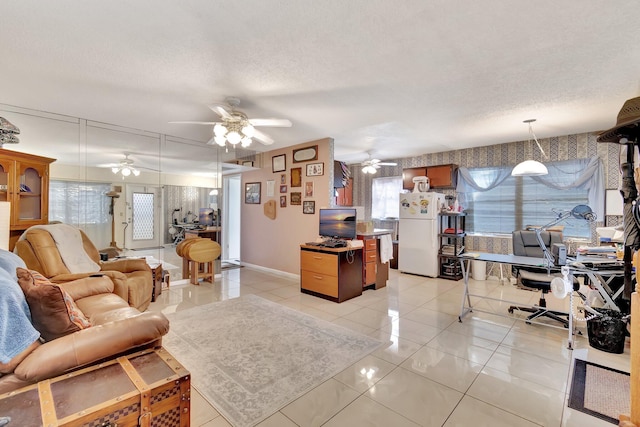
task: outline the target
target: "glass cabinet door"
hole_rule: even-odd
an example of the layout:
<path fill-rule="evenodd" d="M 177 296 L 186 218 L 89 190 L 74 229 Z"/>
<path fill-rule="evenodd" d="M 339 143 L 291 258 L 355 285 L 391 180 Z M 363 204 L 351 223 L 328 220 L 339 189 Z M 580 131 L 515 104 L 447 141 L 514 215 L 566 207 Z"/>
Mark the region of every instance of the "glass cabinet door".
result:
<path fill-rule="evenodd" d="M 33 221 L 40 222 L 43 218 L 44 213 L 43 206 L 43 199 L 45 188 L 44 180 L 46 172 L 46 167 L 38 165 L 20 165 L 20 174 L 18 178 L 19 191 L 17 199 L 17 221 L 20 223 L 27 223 Z"/>

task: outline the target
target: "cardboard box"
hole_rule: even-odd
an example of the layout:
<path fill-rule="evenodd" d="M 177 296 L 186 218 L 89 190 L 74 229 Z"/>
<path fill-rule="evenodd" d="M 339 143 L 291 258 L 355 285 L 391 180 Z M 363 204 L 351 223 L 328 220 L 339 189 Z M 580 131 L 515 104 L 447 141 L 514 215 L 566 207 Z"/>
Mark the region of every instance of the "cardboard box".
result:
<path fill-rule="evenodd" d="M 370 233 L 374 231 L 374 228 L 373 221 L 357 221 L 356 226 L 357 233 Z"/>

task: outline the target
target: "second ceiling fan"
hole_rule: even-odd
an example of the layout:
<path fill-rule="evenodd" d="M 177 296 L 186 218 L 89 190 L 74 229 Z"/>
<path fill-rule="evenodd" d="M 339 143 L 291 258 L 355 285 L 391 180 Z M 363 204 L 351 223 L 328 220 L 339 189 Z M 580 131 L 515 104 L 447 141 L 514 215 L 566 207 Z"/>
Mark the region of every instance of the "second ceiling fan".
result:
<path fill-rule="evenodd" d="M 383 162 L 379 159 L 371 158 L 371 154 L 369 154 L 369 158 L 361 163 L 362 168 L 362 172 L 366 174 L 375 174 L 377 170 L 382 166 L 395 166 L 398 164 L 394 162 Z"/>
<path fill-rule="evenodd" d="M 169 123 L 213 125 L 213 136 L 208 142 L 208 144 L 217 144 L 224 147 L 228 141 L 233 147 L 240 143 L 242 147 L 248 147 L 254 139 L 265 145 L 270 145 L 275 142 L 271 137 L 256 128 L 257 127 L 291 127 L 292 123 L 287 119 L 276 119 L 272 118 L 262 119 L 251 119 L 243 112 L 236 109 L 240 104 L 240 100 L 235 97 L 227 97 L 226 100 L 227 105 L 215 104 L 208 107 L 220 116 L 220 121 L 211 122 L 197 121 L 174 121 Z"/>

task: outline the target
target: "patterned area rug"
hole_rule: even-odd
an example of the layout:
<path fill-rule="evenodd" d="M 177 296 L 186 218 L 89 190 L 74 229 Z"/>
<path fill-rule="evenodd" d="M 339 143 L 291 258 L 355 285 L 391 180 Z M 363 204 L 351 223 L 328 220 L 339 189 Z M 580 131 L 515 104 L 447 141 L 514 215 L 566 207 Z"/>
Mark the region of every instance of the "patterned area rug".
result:
<path fill-rule="evenodd" d="M 191 373 L 193 384 L 231 424 L 238 427 L 255 425 L 311 389 L 340 372 L 378 347 L 381 343 L 375 339 L 313 317 L 253 295 L 248 295 L 240 298 L 209 304 L 169 315 L 171 330 L 162 343 Z"/>
<path fill-rule="evenodd" d="M 569 407 L 618 425 L 618 415 L 630 413 L 630 380 L 629 373 L 624 372 L 582 360 L 576 359 L 574 367 L 573 377 L 568 405 Z"/>

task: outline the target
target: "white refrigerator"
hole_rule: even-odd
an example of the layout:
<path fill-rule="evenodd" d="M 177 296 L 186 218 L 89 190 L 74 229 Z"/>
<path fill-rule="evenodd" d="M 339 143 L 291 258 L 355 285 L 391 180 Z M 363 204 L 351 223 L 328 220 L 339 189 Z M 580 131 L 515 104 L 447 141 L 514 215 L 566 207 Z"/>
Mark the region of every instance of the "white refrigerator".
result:
<path fill-rule="evenodd" d="M 425 192 L 421 193 L 400 193 L 400 210 L 398 244 L 398 269 L 402 272 L 434 277 L 439 275 L 438 255 L 439 246 L 438 233 L 438 214 L 445 203 L 445 198 L 444 194 L 433 192 Z"/>

